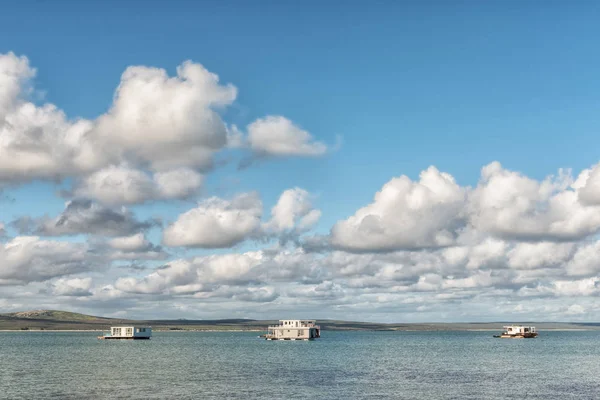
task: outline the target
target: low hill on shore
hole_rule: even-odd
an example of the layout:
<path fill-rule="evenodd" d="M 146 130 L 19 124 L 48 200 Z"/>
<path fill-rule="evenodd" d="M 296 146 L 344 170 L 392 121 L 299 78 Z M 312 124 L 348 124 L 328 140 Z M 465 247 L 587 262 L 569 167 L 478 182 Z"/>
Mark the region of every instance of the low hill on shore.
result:
<path fill-rule="evenodd" d="M 182 330 L 263 331 L 268 325 L 277 324 L 276 320 L 228 319 L 212 320 L 189 320 L 185 319 L 165 320 L 136 320 L 100 317 L 56 310 L 34 310 L 12 313 L 0 314 L 0 330 L 107 330 L 112 326 L 128 324 L 135 325 L 150 325 L 155 331 Z M 318 324 L 325 330 L 402 331 L 450 331 L 473 330 L 491 330 L 500 331 L 503 325 L 511 324 L 511 322 L 461 323 L 394 323 L 390 324 L 366 322 L 330 320 L 317 320 Z M 574 330 L 583 329 L 600 330 L 600 323 L 527 322 L 520 322 L 524 324 L 528 324 L 536 326 L 538 330 Z"/>

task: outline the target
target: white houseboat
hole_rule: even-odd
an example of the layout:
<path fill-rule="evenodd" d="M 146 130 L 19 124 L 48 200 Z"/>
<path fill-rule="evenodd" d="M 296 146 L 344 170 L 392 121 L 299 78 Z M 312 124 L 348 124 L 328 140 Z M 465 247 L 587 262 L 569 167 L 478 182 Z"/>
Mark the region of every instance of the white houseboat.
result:
<path fill-rule="evenodd" d="M 509 326 L 504 326 L 503 331 L 501 335 L 495 335 L 495 337 L 504 338 L 534 338 L 538 336 L 538 334 L 535 327 L 531 326 L 513 325 Z"/>
<path fill-rule="evenodd" d="M 138 340 L 151 339 L 152 331 L 151 327 L 131 326 L 119 326 L 117 327 L 111 327 L 110 333 L 97 337 L 100 339 L 129 339 Z"/>
<path fill-rule="evenodd" d="M 267 334 L 262 336 L 267 340 L 312 340 L 320 337 L 320 326 L 316 325 L 314 320 L 280 320 L 279 325 L 269 326 Z"/>

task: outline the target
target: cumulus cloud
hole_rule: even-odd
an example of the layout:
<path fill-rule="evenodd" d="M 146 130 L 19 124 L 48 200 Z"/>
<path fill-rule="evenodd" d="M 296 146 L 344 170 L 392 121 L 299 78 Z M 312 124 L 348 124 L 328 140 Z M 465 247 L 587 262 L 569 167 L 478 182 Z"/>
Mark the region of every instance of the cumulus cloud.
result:
<path fill-rule="evenodd" d="M 518 243 L 511 249 L 507 252 L 508 264 L 511 268 L 520 269 L 535 269 L 545 267 L 558 267 L 565 264 L 573 255 L 575 247 L 574 243 L 564 243 L 540 242 L 538 243 Z"/>
<path fill-rule="evenodd" d="M 111 108 L 108 113 L 100 117 L 96 123 L 95 130 L 100 137 L 106 138 L 111 145 L 121 150 L 132 160 L 157 170 L 168 170 L 181 167 L 191 167 L 206 168 L 212 164 L 212 154 L 226 145 L 227 137 L 227 130 L 221 118 L 214 108 L 227 106 L 233 102 L 237 95 L 237 89 L 232 85 L 220 85 L 218 76 L 201 65 L 187 61 L 177 68 L 177 77 L 169 77 L 164 69 L 146 67 L 142 66 L 129 67 L 123 74 Z"/>
<path fill-rule="evenodd" d="M 175 222 L 166 228 L 163 235 L 163 243 L 168 246 L 180 247 L 223 248 L 233 246 L 247 239 L 265 239 L 277 237 L 284 242 L 312 228 L 318 221 L 321 215 L 321 211 L 313 208 L 311 194 L 302 188 L 292 188 L 284 191 L 271 211 L 271 217 L 267 222 L 260 224 L 263 211 L 261 201 L 257 193 L 247 193 L 239 195 L 230 200 L 226 200 L 214 197 L 203 201 L 195 208 L 180 215 Z"/>
<path fill-rule="evenodd" d="M 530 243 L 518 244 L 495 239 L 482 242 L 477 246 L 452 247 L 420 251 L 398 251 L 390 253 L 355 254 L 342 251 L 333 251 L 324 255 L 283 248 L 238 254 L 234 253 L 175 260 L 141 278 L 131 277 L 118 279 L 114 286 L 123 293 L 202 299 L 222 299 L 252 301 L 247 289 L 263 295 L 257 297 L 258 301 L 275 302 L 290 305 L 300 297 L 304 306 L 367 307 L 380 312 L 388 307 L 427 310 L 449 310 L 450 305 L 506 302 L 513 298 L 515 303 L 525 296 L 531 304 L 535 298 L 556 297 L 576 297 L 600 294 L 598 277 L 572 281 L 568 274 L 568 265 L 577 253 L 562 243 L 548 242 L 539 247 L 530 247 Z M 535 261 L 532 254 L 541 252 L 551 253 Z M 273 292 L 264 288 L 276 288 Z"/>
<path fill-rule="evenodd" d="M 536 181 L 519 173 L 503 169 L 499 163 L 495 162 L 483 167 L 480 182 L 470 195 L 469 204 L 470 222 L 476 229 L 507 239 L 534 241 L 553 240 L 563 241 L 580 239 L 596 232 L 600 229 L 600 208 L 588 206 L 579 202 L 577 192 L 570 187 L 573 181 L 570 175 L 560 171 L 558 177 L 549 177 L 542 181 Z"/>
<path fill-rule="evenodd" d="M 405 249 L 434 248 L 466 243 L 488 235 L 500 239 L 533 242 L 556 241 L 561 242 L 576 241 L 597 233 L 600 229 L 600 205 L 593 204 L 593 191 L 585 193 L 585 189 L 593 188 L 592 171 L 586 170 L 575 180 L 568 172 L 562 171 L 541 181 L 534 180 L 517 172 L 506 170 L 499 163 L 495 162 L 483 167 L 478 185 L 474 188 L 459 186 L 449 174 L 440 172 L 433 166 L 422 172 L 418 182 L 413 182 L 407 176 L 391 179 L 376 195 L 373 203 L 360 209 L 352 216 L 335 224 L 329 238 L 334 247 L 351 251 L 391 251 Z M 580 201 L 581 196 L 587 200 Z"/>
<path fill-rule="evenodd" d="M 91 291 L 92 285 L 92 279 L 88 277 L 87 278 L 59 279 L 52 284 L 52 294 L 60 296 L 88 296 L 92 295 Z"/>
<path fill-rule="evenodd" d="M 39 237 L 16 237 L 4 244 L 0 243 L 0 284 L 4 285 L 11 284 L 25 284 L 31 282 L 41 282 L 49 279 L 86 271 L 98 266 L 96 258 L 88 252 L 87 246 L 80 244 L 41 240 Z"/>
<path fill-rule="evenodd" d="M 105 252 L 110 260 L 129 260 L 133 261 L 152 260 L 165 260 L 168 256 L 160 247 L 152 244 L 141 232 L 130 236 L 111 238 L 106 244 L 110 250 Z M 103 249 L 101 245 L 98 250 L 102 252 Z"/>
<path fill-rule="evenodd" d="M 331 231 L 331 242 L 335 247 L 352 251 L 388 251 L 402 249 L 413 249 L 448 246 L 453 244 L 458 234 L 458 230 L 464 223 L 465 190 L 456 183 L 453 177 L 434 168 L 433 166 L 421 173 L 419 182 L 414 182 L 406 176 L 395 178 L 384 185 L 381 191 L 376 194 L 373 203 L 360 209 L 351 217 L 335 224 Z"/>
<path fill-rule="evenodd" d="M 274 288 L 273 282 L 290 282 L 315 272 L 312 266 L 303 263 L 311 259 L 304 257 L 302 253 L 285 251 L 277 252 L 256 251 L 238 254 L 234 253 L 175 260 L 159 268 L 142 278 L 127 277 L 118 279 L 114 287 L 125 293 L 170 296 L 190 296 L 196 299 L 225 298 L 248 302 L 270 302 L 280 297 L 280 292 Z"/>
<path fill-rule="evenodd" d="M 54 218 L 45 217 L 40 219 L 20 218 L 14 222 L 14 226 L 23 232 L 32 231 L 41 236 L 55 236 L 87 234 L 110 236 L 124 236 L 148 229 L 155 225 L 154 221 L 139 222 L 130 211 L 123 207 L 119 209 L 111 209 L 88 200 L 77 200 L 67 202 L 65 209 L 60 215 Z"/>
<path fill-rule="evenodd" d="M 578 189 L 579 198 L 584 204 L 591 205 L 600 205 L 600 164 L 596 164 L 593 168 L 583 171 L 573 186 Z"/>
<path fill-rule="evenodd" d="M 552 282 L 548 289 L 542 289 L 542 291 L 549 290 L 555 295 L 560 296 L 574 297 L 583 296 L 596 296 L 600 295 L 600 280 L 597 276 L 593 278 L 589 278 L 578 280 L 569 281 L 567 280 L 559 280 Z"/>
<path fill-rule="evenodd" d="M 40 179 L 58 179 L 88 175 L 78 189 L 104 200 L 131 204 L 143 201 L 150 192 L 155 194 L 151 198 L 181 198 L 192 194 L 201 185 L 201 178 L 197 171 L 211 168 L 215 153 L 227 147 L 244 146 L 241 132 L 234 126 L 228 128 L 218 112 L 235 102 L 237 95 L 237 88 L 230 84 L 221 84 L 218 76 L 197 63 L 186 61 L 177 67 L 176 76 L 169 76 L 164 69 L 141 66 L 128 67 L 123 73 L 108 112 L 93 120 L 70 118 L 55 105 L 48 103 L 39 105 L 27 100 L 36 72 L 26 57 L 9 53 L 0 55 L 0 181 L 17 183 Z M 311 135 L 283 117 L 268 117 L 256 121 L 249 126 L 248 144 L 254 150 L 264 155 L 321 155 L 328 149 L 325 145 L 312 139 Z M 155 189 L 150 189 L 149 177 L 140 172 L 120 170 L 113 166 L 125 163 L 134 169 L 151 170 L 160 173 L 153 177 Z"/>
<path fill-rule="evenodd" d="M 267 286 L 261 287 L 248 287 L 233 294 L 232 298 L 236 300 L 248 302 L 254 302 L 265 303 L 271 302 L 277 299 L 279 295 L 275 288 Z"/>
<path fill-rule="evenodd" d="M 380 316 L 392 312 L 412 313 L 418 311 L 426 321 L 436 316 L 446 318 L 450 315 L 459 320 L 472 316 L 491 315 L 509 317 L 508 308 L 524 315 L 554 299 L 563 298 L 566 304 L 547 306 L 557 315 L 562 315 L 572 301 L 587 308 L 586 297 L 600 295 L 600 284 L 597 276 L 580 278 L 571 276 L 568 267 L 579 250 L 587 244 L 574 244 L 575 248 L 568 248 L 569 243 L 543 242 L 539 247 L 531 243 L 506 242 L 501 239 L 487 239 L 476 245 L 447 247 L 422 251 L 398 251 L 387 253 L 351 253 L 340 251 L 318 254 L 280 247 L 268 250 L 212 255 L 169 261 L 159 268 L 148 268 L 141 278 L 135 270 L 133 276 L 117 278 L 114 284 L 106 286 L 105 290 L 92 290 L 93 295 L 84 298 L 105 304 L 124 299 L 136 300 L 137 304 L 163 304 L 166 300 L 191 305 L 209 301 L 227 315 L 229 307 L 240 307 L 244 303 L 260 302 L 275 312 L 302 304 L 305 310 L 339 312 L 347 318 L 347 311 L 356 310 L 364 319 L 365 312 Z M 117 248 L 138 249 L 142 241 L 138 237 L 113 243 Z M 456 313 L 457 308 L 464 308 L 465 314 Z M 548 311 L 537 315 L 555 316 Z M 524 297 L 528 307 L 522 306 Z"/>
<path fill-rule="evenodd" d="M 138 204 L 153 200 L 160 200 L 181 199 L 189 197 L 199 190 L 203 181 L 202 175 L 190 169 L 183 168 L 157 173 L 152 177 L 140 170 L 121 165 L 122 166 L 110 166 L 95 172 L 81 180 L 74 189 L 73 193 L 76 197 L 94 199 L 109 205 Z"/>
<path fill-rule="evenodd" d="M 221 248 L 230 247 L 244 240 L 259 230 L 262 213 L 262 202 L 256 193 L 247 193 L 236 196 L 231 200 L 225 200 L 214 197 L 203 201 L 195 208 L 180 215 L 175 222 L 166 228 L 163 234 L 163 243 L 168 246 L 179 246 L 209 248 Z"/>
<path fill-rule="evenodd" d="M 321 216 L 321 211 L 313 208 L 312 201 L 312 197 L 308 191 L 300 188 L 292 188 L 284 191 L 279 198 L 278 201 L 271 211 L 271 219 L 264 226 L 265 231 L 278 233 L 285 232 L 301 232 L 310 229 L 317 223 Z"/>
<path fill-rule="evenodd" d="M 36 71 L 30 67 L 27 57 L 18 57 L 12 53 L 0 55 L 0 181 L 21 182 L 37 178 L 54 179 L 91 170 L 101 164 L 103 156 L 97 152 L 96 142 L 91 133 L 92 124 L 85 120 L 70 121 L 63 112 L 50 103 L 40 106 L 26 100 L 27 91 L 30 81 L 35 75 Z"/>
<path fill-rule="evenodd" d="M 230 285 L 238 283 L 246 284 L 253 279 L 249 275 L 252 269 L 262 262 L 262 252 L 251 252 L 242 254 L 231 254 L 200 257 L 190 260 L 175 260 L 156 270 L 142 279 L 130 278 L 122 278 L 116 281 L 115 287 L 125 292 L 152 294 L 192 294 L 200 292 L 210 292 L 223 285 Z"/>
<path fill-rule="evenodd" d="M 568 275 L 577 276 L 591 276 L 600 274 L 600 241 L 596 241 L 594 242 L 588 243 L 578 246 L 571 259 L 566 264 L 566 268 Z"/>
<path fill-rule="evenodd" d="M 156 183 L 159 195 L 159 198 L 170 199 L 181 199 L 189 197 L 197 192 L 201 186 L 204 179 L 202 175 L 190 169 L 184 168 L 176 169 L 157 173 L 153 176 Z"/>
<path fill-rule="evenodd" d="M 248 143 L 250 148 L 255 152 L 261 155 L 274 156 L 319 156 L 327 153 L 327 146 L 321 142 L 315 141 L 311 134 L 297 126 L 287 118 L 280 116 L 269 116 L 256 120 L 248 126 Z"/>
<path fill-rule="evenodd" d="M 305 189 L 294 188 L 284 191 L 263 222 L 263 206 L 258 193 L 241 194 L 230 199 L 208 198 L 177 217 L 163 232 L 162 242 L 169 246 L 212 249 L 233 247 L 248 239 L 281 240 L 264 250 L 190 257 L 180 249 L 176 260 L 145 236 L 145 231 L 156 225 L 156 221 L 140 221 L 124 205 L 192 198 L 201 191 L 206 170 L 210 169 L 218 152 L 226 148 L 249 149 L 252 159 L 273 157 L 322 156 L 332 149 L 285 116 L 269 116 L 253 121 L 244 132 L 224 122 L 220 112 L 236 101 L 237 89 L 196 63 L 186 61 L 170 76 L 164 69 L 138 66 L 125 69 L 108 112 L 93 120 L 73 118 L 54 105 L 31 101 L 36 72 L 26 57 L 0 53 L 0 183 L 5 189 L 30 180 L 72 178 L 71 200 L 59 216 L 38 218 L 22 217 L 10 225 L 20 233 L 54 236 L 93 235 L 88 244 L 44 240 L 37 236 L 11 237 L 0 222 L 0 283 L 4 289 L 0 305 L 5 308 L 27 303 L 61 304 L 158 310 L 164 313 L 164 300 L 171 299 L 172 309 L 189 310 L 209 302 L 224 314 L 256 312 L 256 306 L 273 313 L 302 307 L 313 313 L 337 313 L 345 318 L 402 314 L 402 318 L 463 319 L 509 316 L 549 318 L 600 316 L 597 298 L 600 294 L 600 163 L 574 176 L 566 169 L 544 179 L 534 179 L 495 162 L 482 167 L 480 180 L 472 187 L 459 185 L 451 175 L 430 166 L 415 181 L 403 175 L 389 180 L 368 204 L 334 225 L 328 235 L 316 235 L 303 241 L 305 249 L 294 248 L 300 237 L 316 225 L 322 215 Z M 93 282 L 89 272 L 98 269 L 108 272 Z M 9 304 L 6 297 L 21 297 Z M 157 260 L 166 260 L 157 268 Z"/>
<path fill-rule="evenodd" d="M 22 90 L 23 85 L 27 83 L 27 80 L 35 75 L 35 70 L 29 66 L 28 58 L 24 57 L 17 57 L 14 53 L 10 52 L 9 53 L 0 55 L 0 119 L 4 119 L 12 109 Z"/>
<path fill-rule="evenodd" d="M 108 241 L 109 246 L 114 249 L 126 251 L 135 251 L 146 250 L 152 247 L 152 245 L 145 237 L 143 233 L 138 233 L 133 235 L 124 237 L 117 237 L 112 239 Z"/>

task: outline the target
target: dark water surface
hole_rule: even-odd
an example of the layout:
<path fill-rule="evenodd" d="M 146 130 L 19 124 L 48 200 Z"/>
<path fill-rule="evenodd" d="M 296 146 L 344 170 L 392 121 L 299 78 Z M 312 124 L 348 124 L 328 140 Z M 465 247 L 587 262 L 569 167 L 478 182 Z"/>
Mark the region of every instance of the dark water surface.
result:
<path fill-rule="evenodd" d="M 249 399 L 260 398 L 283 399 L 488 399 L 511 398 L 542 399 L 600 399 L 600 332 L 541 332 L 539 338 L 528 340 L 495 339 L 490 332 L 324 332 L 323 338 L 312 342 L 265 341 L 257 338 L 258 333 L 155 332 L 151 341 L 102 341 L 96 339 L 97 333 L 69 332 L 0 332 L 0 399 L 84 399 L 107 398 L 149 399 Z"/>

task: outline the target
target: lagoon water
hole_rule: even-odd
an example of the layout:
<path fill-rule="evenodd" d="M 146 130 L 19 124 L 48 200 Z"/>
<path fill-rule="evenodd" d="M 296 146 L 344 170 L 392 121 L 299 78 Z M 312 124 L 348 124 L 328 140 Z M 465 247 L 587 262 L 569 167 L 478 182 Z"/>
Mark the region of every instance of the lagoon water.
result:
<path fill-rule="evenodd" d="M 495 339 L 492 332 L 342 332 L 323 331 L 323 338 L 310 342 L 266 341 L 258 338 L 256 332 L 155 332 L 151 341 L 102 341 L 96 339 L 97 332 L 0 332 L 0 399 L 85 399 L 108 398 L 148 399 L 252 399 L 256 398 L 291 399 L 488 399 L 508 398 L 545 399 L 600 399 L 600 332 L 541 332 L 539 338 L 528 340 Z"/>

